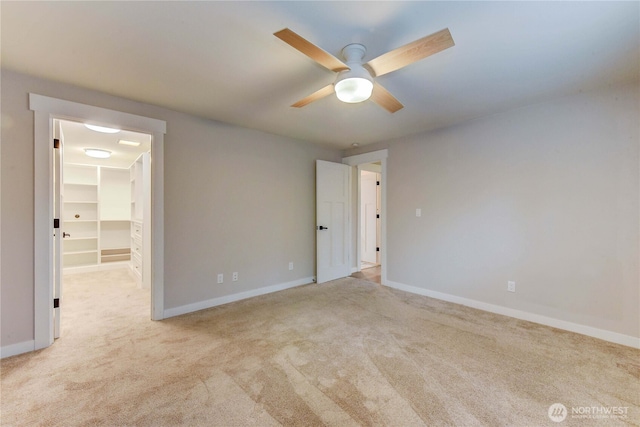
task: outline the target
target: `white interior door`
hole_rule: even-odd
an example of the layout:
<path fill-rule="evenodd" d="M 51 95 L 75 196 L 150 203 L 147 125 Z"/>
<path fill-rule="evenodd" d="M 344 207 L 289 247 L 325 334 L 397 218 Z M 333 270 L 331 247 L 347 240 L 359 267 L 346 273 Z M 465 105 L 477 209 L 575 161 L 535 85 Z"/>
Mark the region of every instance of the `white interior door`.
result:
<path fill-rule="evenodd" d="M 350 276 L 349 253 L 349 193 L 351 173 L 351 168 L 347 165 L 318 160 L 316 160 L 316 203 L 317 263 L 317 283 L 322 283 L 339 278 Z"/>
<path fill-rule="evenodd" d="M 62 215 L 63 215 L 62 203 L 64 198 L 63 173 L 63 149 L 64 139 L 59 119 L 54 121 L 54 143 L 53 148 L 54 152 L 53 156 L 54 162 L 53 166 L 54 198 L 53 202 L 54 214 L 54 218 L 58 220 L 57 229 L 54 225 L 54 248 L 53 267 L 54 271 L 53 302 L 53 335 L 57 339 L 60 335 L 61 324 L 60 323 L 60 304 L 62 297 L 62 292 L 63 242 L 64 232 Z"/>
<path fill-rule="evenodd" d="M 361 257 L 362 261 L 373 264 L 377 264 L 377 214 L 378 216 L 377 189 L 378 175 L 374 172 L 361 170 L 361 200 L 360 207 L 361 211 L 360 215 L 361 237 Z"/>

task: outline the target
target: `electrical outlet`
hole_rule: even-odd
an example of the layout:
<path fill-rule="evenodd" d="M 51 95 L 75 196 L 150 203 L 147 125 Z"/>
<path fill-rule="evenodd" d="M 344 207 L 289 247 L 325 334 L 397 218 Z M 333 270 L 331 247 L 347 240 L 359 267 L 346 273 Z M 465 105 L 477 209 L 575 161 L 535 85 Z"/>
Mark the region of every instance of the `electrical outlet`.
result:
<path fill-rule="evenodd" d="M 294 264 L 293 262 L 289 262 L 288 268 L 289 270 L 293 270 L 294 268 Z"/>
<path fill-rule="evenodd" d="M 516 292 L 515 285 L 515 281 L 508 281 L 507 286 L 507 290 L 510 292 Z"/>
<path fill-rule="evenodd" d="M 232 277 L 232 281 L 238 281 L 238 272 L 233 272 Z"/>
<path fill-rule="evenodd" d="M 422 211 L 421 213 L 421 208 L 417 208 L 416 211 L 416 217 L 421 217 Z"/>
<path fill-rule="evenodd" d="M 217 282 L 218 284 L 222 284 L 224 279 L 224 277 L 222 273 L 221 273 L 217 275 Z"/>

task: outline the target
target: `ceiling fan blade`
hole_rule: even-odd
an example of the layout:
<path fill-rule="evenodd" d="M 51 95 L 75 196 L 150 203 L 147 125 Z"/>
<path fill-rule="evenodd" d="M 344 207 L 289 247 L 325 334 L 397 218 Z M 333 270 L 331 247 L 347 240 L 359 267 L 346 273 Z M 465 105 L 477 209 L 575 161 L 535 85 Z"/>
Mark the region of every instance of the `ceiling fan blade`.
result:
<path fill-rule="evenodd" d="M 403 108 L 403 105 L 389 92 L 382 86 L 381 86 L 377 81 L 374 85 L 371 97 L 370 99 L 377 104 L 382 107 L 389 111 L 390 113 L 394 113 L 399 110 Z"/>
<path fill-rule="evenodd" d="M 326 86 L 306 97 L 302 99 L 291 105 L 291 107 L 301 108 L 305 106 L 314 101 L 318 100 L 327 96 L 334 93 L 334 84 L 330 84 Z"/>
<path fill-rule="evenodd" d="M 455 45 L 451 35 L 448 29 L 443 30 L 422 38 L 398 48 L 384 54 L 373 59 L 366 64 L 375 74 L 375 76 L 380 76 L 404 67 Z"/>
<path fill-rule="evenodd" d="M 331 71 L 337 72 L 347 70 L 350 68 L 337 58 L 308 41 L 289 29 L 286 28 L 273 34 L 283 41 Z"/>

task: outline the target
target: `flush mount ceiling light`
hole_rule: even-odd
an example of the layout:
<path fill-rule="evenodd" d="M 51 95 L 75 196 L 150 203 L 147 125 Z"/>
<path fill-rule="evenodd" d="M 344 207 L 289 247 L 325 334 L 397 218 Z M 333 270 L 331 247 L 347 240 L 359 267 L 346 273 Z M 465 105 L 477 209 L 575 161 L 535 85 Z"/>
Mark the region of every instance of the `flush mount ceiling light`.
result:
<path fill-rule="evenodd" d="M 98 132 L 111 134 L 120 132 L 120 129 L 118 129 L 107 127 L 89 124 L 85 123 L 84 125 L 89 129 Z"/>
<path fill-rule="evenodd" d="M 103 159 L 109 158 L 111 156 L 111 152 L 107 150 L 92 148 L 87 148 L 85 149 L 84 150 L 86 155 L 90 157 L 96 158 Z"/>
<path fill-rule="evenodd" d="M 117 142 L 122 145 L 133 146 L 135 147 L 140 146 L 141 143 L 136 141 L 122 140 L 122 139 Z"/>

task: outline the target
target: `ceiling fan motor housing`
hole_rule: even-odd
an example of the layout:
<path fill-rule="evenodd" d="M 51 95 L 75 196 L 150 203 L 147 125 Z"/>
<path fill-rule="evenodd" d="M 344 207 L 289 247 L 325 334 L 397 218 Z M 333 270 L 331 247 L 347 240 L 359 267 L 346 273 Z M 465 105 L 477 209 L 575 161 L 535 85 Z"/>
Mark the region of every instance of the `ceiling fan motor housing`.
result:
<path fill-rule="evenodd" d="M 342 54 L 346 61 L 344 62 L 351 69 L 339 72 L 335 81 L 334 86 L 337 97 L 343 102 L 352 103 L 362 102 L 368 99 L 371 95 L 373 87 L 373 78 L 367 69 L 362 65 L 362 61 L 366 52 L 365 46 L 358 44 L 349 44 L 342 49 Z"/>

